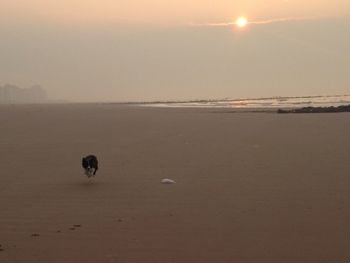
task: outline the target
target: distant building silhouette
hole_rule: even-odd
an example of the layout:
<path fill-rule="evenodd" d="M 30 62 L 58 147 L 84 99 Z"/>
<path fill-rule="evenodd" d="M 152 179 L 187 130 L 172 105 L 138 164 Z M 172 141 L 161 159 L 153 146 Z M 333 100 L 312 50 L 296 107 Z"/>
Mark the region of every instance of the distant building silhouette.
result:
<path fill-rule="evenodd" d="M 0 104 L 4 104 L 27 103 L 44 103 L 48 101 L 47 93 L 46 92 L 41 86 L 37 85 L 31 87 L 26 89 L 17 87 L 17 86 L 9 84 L 5 84 L 4 86 L 0 86 Z"/>

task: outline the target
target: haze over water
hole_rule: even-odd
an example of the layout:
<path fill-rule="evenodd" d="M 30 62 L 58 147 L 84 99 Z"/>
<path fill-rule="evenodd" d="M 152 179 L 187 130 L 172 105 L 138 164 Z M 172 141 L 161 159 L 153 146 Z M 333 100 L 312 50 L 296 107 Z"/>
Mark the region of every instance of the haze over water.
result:
<path fill-rule="evenodd" d="M 265 1 L 249 0 L 225 1 L 165 1 L 152 0 L 142 1 L 114 1 L 102 0 L 80 1 L 5 0 L 0 2 L 0 85 L 11 83 L 24 88 L 38 83 L 47 90 L 50 98 L 55 100 L 84 101 L 122 101 L 187 100 L 203 99 L 272 97 L 279 96 L 306 96 L 328 94 L 349 94 L 350 40 L 348 29 L 350 25 L 350 2 L 346 0 L 326 1 L 322 0 L 296 1 L 271 0 Z"/>

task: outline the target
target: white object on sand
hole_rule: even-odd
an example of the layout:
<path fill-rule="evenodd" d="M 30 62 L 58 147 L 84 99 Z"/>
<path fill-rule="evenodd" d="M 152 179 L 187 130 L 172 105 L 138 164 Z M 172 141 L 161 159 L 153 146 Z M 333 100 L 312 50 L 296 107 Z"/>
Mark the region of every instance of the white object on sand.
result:
<path fill-rule="evenodd" d="M 162 179 L 161 182 L 163 184 L 175 184 L 176 182 L 174 180 L 170 179 Z"/>

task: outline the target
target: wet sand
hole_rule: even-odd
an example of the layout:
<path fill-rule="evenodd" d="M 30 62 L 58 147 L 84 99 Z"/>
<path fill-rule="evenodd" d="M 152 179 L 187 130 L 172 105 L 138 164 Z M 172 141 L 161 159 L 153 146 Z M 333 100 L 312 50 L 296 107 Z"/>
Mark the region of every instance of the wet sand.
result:
<path fill-rule="evenodd" d="M 67 263 L 126 262 L 130 263 L 245 262 L 291 263 L 350 262 L 349 242 L 350 238 L 350 164 L 349 160 L 350 138 L 350 115 L 346 113 L 285 115 L 270 113 L 229 113 L 207 109 L 162 109 L 96 104 L 73 104 L 69 105 L 0 106 L 0 154 L 1 158 L 0 183 L 0 263 L 24 262 Z M 97 177 L 89 180 L 84 176 L 80 165 L 82 156 L 90 153 L 96 154 L 101 162 Z M 174 179 L 176 184 L 164 185 L 159 182 L 164 178 Z"/>

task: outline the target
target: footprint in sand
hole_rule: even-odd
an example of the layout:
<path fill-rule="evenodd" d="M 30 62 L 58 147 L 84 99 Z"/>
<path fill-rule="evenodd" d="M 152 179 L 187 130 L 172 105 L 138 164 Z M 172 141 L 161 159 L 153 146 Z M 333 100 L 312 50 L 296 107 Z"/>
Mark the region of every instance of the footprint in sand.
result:
<path fill-rule="evenodd" d="M 69 228 L 71 230 L 76 230 L 74 229 L 79 228 L 83 225 L 79 224 L 74 224 L 73 227 Z"/>

